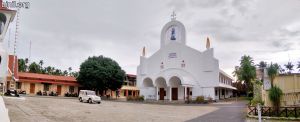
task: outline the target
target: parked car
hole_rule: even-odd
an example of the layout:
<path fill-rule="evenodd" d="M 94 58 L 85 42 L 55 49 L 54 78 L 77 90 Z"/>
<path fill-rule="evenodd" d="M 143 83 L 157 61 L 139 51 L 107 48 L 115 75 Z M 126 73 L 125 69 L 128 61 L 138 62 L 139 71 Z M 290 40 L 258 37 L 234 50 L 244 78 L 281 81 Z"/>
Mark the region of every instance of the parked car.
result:
<path fill-rule="evenodd" d="M 100 104 L 101 102 L 101 97 L 97 96 L 95 93 L 95 91 L 87 90 L 80 90 L 79 95 L 78 97 L 80 102 L 96 103 Z"/>

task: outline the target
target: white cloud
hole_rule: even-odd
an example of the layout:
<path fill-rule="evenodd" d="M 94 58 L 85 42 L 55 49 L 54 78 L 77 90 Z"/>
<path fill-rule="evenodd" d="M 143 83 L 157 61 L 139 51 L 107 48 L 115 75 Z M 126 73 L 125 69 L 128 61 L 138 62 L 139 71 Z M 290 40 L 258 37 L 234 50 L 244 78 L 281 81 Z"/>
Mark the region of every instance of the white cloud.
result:
<path fill-rule="evenodd" d="M 31 8 L 22 10 L 20 17 L 20 31 L 17 54 L 23 58 L 28 56 L 29 48 L 29 41 L 32 40 L 32 60 L 44 59 L 45 65 L 52 65 L 64 69 L 71 66 L 77 71 L 79 66 L 88 56 L 98 55 L 102 55 L 110 57 L 116 60 L 129 73 L 136 74 L 136 66 L 138 65 L 142 47 L 145 45 L 149 56 L 159 49 L 160 39 L 160 32 L 164 24 L 169 21 L 171 12 L 175 10 L 179 21 L 183 22 L 187 30 L 187 44 L 192 47 L 201 50 L 205 50 L 205 39 L 208 35 L 212 41 L 212 45 L 215 49 L 215 56 L 219 59 L 221 67 L 230 74 L 236 64 L 237 66 L 241 56 L 245 54 L 251 55 L 257 63 L 261 60 L 283 63 L 287 62 L 290 58 L 293 62 L 300 61 L 300 56 L 299 52 L 300 46 L 300 25 L 299 23 L 300 17 L 297 12 L 300 11 L 300 1 L 294 0 L 285 1 L 275 0 L 231 0 L 227 1 L 211 0 L 192 1 L 186 0 L 153 1 L 139 0 L 132 0 L 120 1 L 114 0 L 106 1 L 102 0 L 82 1 L 76 1 L 70 0 L 58 1 L 45 0 L 41 1 L 30 1 Z M 11 28 L 14 33 L 14 23 Z"/>

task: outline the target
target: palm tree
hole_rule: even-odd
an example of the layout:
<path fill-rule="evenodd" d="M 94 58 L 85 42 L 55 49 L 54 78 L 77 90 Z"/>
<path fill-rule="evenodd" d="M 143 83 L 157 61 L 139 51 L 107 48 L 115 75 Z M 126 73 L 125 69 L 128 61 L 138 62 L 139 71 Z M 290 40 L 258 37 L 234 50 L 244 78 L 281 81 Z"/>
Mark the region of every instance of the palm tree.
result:
<path fill-rule="evenodd" d="M 285 69 L 281 67 L 283 66 L 279 65 L 279 70 L 280 74 L 284 74 L 285 73 Z"/>
<path fill-rule="evenodd" d="M 62 75 L 65 76 L 69 75 L 68 74 L 68 71 L 66 70 L 64 70 Z"/>
<path fill-rule="evenodd" d="M 25 58 L 25 72 L 29 70 L 28 67 L 29 69 L 28 62 L 29 64 L 29 59 L 27 58 Z"/>
<path fill-rule="evenodd" d="M 288 63 L 284 65 L 288 71 L 289 75 L 293 69 L 294 65 L 293 66 L 292 62 L 288 62 Z"/>
<path fill-rule="evenodd" d="M 267 62 L 261 61 L 260 61 L 258 65 L 257 63 L 257 65 L 261 72 L 261 80 L 263 83 L 264 77 L 264 70 L 267 66 Z"/>
<path fill-rule="evenodd" d="M 72 67 L 70 67 L 68 68 L 69 72 L 69 76 L 71 76 Z"/>
<path fill-rule="evenodd" d="M 46 69 L 46 73 L 50 75 L 51 73 L 51 67 L 49 66 L 47 67 L 46 67 L 45 71 Z"/>
<path fill-rule="evenodd" d="M 268 94 L 269 98 L 272 102 L 273 106 L 275 109 L 276 114 L 280 114 L 278 113 L 280 106 L 280 100 L 282 96 L 283 92 L 282 91 L 279 87 L 275 86 L 271 88 Z"/>
<path fill-rule="evenodd" d="M 261 61 L 260 60 L 259 64 L 256 65 L 261 69 L 263 69 L 267 67 L 267 62 Z"/>
<path fill-rule="evenodd" d="M 271 87 L 273 87 L 273 83 L 276 76 L 278 75 L 279 66 L 276 62 L 275 64 L 271 63 L 267 68 L 267 73 L 270 79 L 271 83 Z"/>
<path fill-rule="evenodd" d="M 43 59 L 42 61 L 41 59 L 39 62 L 40 67 L 42 68 L 42 67 L 44 63 Z"/>
<path fill-rule="evenodd" d="M 240 65 L 234 72 L 237 77 L 239 81 L 243 81 L 245 82 L 247 91 L 250 92 L 252 91 L 252 85 L 251 81 L 253 81 L 256 77 L 256 68 L 253 62 L 253 61 L 252 57 L 244 55 L 244 56 L 241 57 L 241 60 Z"/>

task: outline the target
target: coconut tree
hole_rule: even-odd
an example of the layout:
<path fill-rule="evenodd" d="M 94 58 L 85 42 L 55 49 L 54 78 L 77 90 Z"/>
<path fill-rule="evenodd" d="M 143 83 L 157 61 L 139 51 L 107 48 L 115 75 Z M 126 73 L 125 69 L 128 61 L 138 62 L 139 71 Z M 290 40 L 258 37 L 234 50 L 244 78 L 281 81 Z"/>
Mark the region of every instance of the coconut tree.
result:
<path fill-rule="evenodd" d="M 284 74 L 285 73 L 285 69 L 281 67 L 283 66 L 279 65 L 279 72 L 280 74 Z"/>
<path fill-rule="evenodd" d="M 68 68 L 69 74 L 70 77 L 72 72 L 72 67 L 70 67 Z"/>
<path fill-rule="evenodd" d="M 237 76 L 238 80 L 240 81 L 244 81 L 244 82 L 246 85 L 246 89 L 248 92 L 252 92 L 253 88 L 253 86 L 251 82 L 252 81 L 256 78 L 256 68 L 253 62 L 253 61 L 252 57 L 245 55 L 241 57 L 241 60 L 240 65 L 238 68 L 237 66 L 234 72 L 234 75 Z"/>
<path fill-rule="evenodd" d="M 288 63 L 284 65 L 288 71 L 289 75 L 292 71 L 294 66 L 292 63 L 292 62 L 288 62 Z"/>
<path fill-rule="evenodd" d="M 25 72 L 29 70 L 29 64 L 28 66 L 29 60 L 28 58 L 25 58 Z"/>
<path fill-rule="evenodd" d="M 45 68 L 46 72 L 46 73 L 50 75 L 51 73 L 51 66 L 49 66 Z"/>
<path fill-rule="evenodd" d="M 62 74 L 64 76 L 68 76 L 68 71 L 66 70 L 64 70 Z"/>
<path fill-rule="evenodd" d="M 271 63 L 267 68 L 267 73 L 270 79 L 271 83 L 271 87 L 273 87 L 273 83 L 276 76 L 278 75 L 279 66 L 276 62 L 275 64 Z"/>
<path fill-rule="evenodd" d="M 264 75 L 264 71 L 267 66 L 267 62 L 261 61 L 260 61 L 258 65 L 257 63 L 257 65 L 261 72 L 261 80 L 263 83 Z"/>

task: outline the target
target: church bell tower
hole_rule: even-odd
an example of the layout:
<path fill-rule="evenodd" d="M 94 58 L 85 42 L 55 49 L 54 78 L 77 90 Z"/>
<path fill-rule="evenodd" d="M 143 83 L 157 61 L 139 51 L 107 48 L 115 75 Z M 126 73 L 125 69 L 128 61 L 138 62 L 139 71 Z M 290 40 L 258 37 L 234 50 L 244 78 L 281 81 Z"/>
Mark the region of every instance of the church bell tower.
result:
<path fill-rule="evenodd" d="M 171 21 L 166 24 L 163 28 L 161 32 L 161 48 L 171 43 L 180 43 L 185 45 L 186 43 L 186 37 L 185 33 L 186 33 L 184 25 L 180 22 L 181 21 L 176 20 L 176 15 L 174 11 L 173 14 L 171 16 Z"/>

